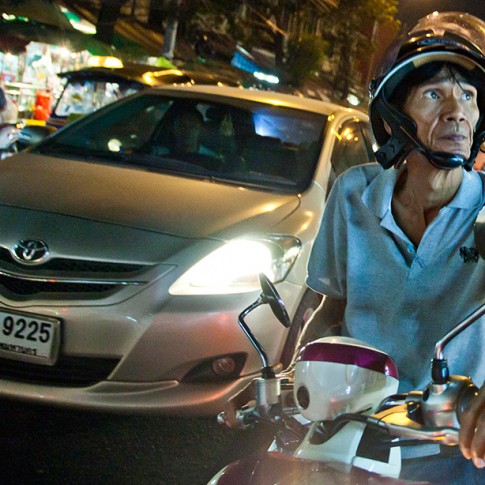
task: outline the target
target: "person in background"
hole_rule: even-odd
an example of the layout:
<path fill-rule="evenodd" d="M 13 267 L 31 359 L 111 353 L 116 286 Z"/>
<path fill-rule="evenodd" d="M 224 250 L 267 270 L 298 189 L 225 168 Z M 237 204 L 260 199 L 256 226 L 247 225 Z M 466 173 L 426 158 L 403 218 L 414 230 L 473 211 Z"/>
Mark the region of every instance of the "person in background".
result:
<path fill-rule="evenodd" d="M 178 108 L 173 114 L 172 123 L 172 151 L 175 153 L 200 153 L 205 154 L 206 151 L 201 144 L 201 139 L 204 121 L 201 113 L 196 108 L 188 107 Z"/>
<path fill-rule="evenodd" d="M 194 106 L 187 104 L 182 103 L 178 104 L 174 104 L 168 111 L 162 120 L 162 124 L 156 137 L 158 140 L 158 145 L 155 141 L 153 153 L 158 155 L 171 154 L 184 157 L 192 155 L 206 155 L 211 156 L 215 154 L 202 144 L 202 139 L 204 127 L 204 118 L 200 111 Z"/>
<path fill-rule="evenodd" d="M 0 123 L 15 123 L 18 119 L 18 108 L 16 104 L 5 91 L 3 87 L 0 86 Z"/>

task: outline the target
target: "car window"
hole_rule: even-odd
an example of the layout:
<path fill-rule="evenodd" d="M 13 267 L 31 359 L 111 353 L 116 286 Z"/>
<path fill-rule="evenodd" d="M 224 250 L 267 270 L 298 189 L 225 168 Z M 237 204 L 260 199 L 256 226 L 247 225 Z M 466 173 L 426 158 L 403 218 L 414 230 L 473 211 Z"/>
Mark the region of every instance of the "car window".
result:
<path fill-rule="evenodd" d="M 142 85 L 136 85 L 133 83 L 124 83 L 94 80 L 80 80 L 78 81 L 68 81 L 54 109 L 54 114 L 58 116 L 63 116 L 82 115 L 90 113 L 104 106 L 121 98 L 134 93 L 140 89 Z"/>
<path fill-rule="evenodd" d="M 65 128 L 39 146 L 39 150 L 61 156 L 66 155 L 83 157 L 91 160 L 133 165 L 154 170 L 167 170 L 189 176 L 208 176 L 229 182 L 281 191 L 300 192 L 310 185 L 321 148 L 327 116 L 321 114 L 237 99 L 217 97 L 190 98 L 164 96 L 147 91 L 103 109 Z"/>
<path fill-rule="evenodd" d="M 374 155 L 372 148 L 372 136 L 368 124 L 359 120 L 353 119 L 344 122 L 335 134 L 335 142 L 331 157 L 331 167 L 327 190 L 328 195 L 337 177 L 350 167 L 376 161 Z"/>

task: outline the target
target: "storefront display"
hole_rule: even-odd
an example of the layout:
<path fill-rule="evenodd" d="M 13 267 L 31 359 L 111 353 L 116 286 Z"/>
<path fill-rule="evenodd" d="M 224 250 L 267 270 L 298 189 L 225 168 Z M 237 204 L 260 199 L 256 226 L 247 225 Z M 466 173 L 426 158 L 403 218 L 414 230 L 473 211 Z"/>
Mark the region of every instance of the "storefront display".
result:
<path fill-rule="evenodd" d="M 34 42 L 30 42 L 26 47 L 24 52 L 13 54 L 6 52 L 0 52 L 1 82 L 6 92 L 18 105 L 20 117 L 44 120 L 48 118 L 53 101 L 61 93 L 63 86 L 63 82 L 56 74 L 60 72 L 78 69 L 87 64 L 90 54 L 86 51 L 71 53 L 66 47 Z"/>

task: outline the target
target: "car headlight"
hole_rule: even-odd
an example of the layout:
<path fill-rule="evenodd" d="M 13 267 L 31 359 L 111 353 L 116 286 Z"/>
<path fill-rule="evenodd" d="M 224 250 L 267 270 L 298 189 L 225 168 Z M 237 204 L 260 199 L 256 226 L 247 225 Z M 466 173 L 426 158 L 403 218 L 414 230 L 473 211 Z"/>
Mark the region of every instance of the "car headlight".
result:
<path fill-rule="evenodd" d="M 259 290 L 260 286 L 258 277 L 259 273 L 264 272 L 274 284 L 285 278 L 299 254 L 301 249 L 301 241 L 297 238 L 292 236 L 270 235 L 268 236 L 236 239 L 228 242 L 199 261 L 180 277 L 169 289 L 171 295 L 198 295 L 239 293 Z"/>

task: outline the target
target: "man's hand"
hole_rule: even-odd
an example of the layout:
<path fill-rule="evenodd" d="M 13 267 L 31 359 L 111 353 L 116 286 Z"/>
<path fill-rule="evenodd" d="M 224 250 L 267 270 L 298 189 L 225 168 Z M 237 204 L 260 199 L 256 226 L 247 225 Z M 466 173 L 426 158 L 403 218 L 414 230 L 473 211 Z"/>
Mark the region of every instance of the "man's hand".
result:
<path fill-rule="evenodd" d="M 459 441 L 460 448 L 465 458 L 472 459 L 477 468 L 485 468 L 485 384 L 480 390 L 477 396 L 472 399 L 468 407 L 462 415 L 460 422 Z"/>
<path fill-rule="evenodd" d="M 231 428 L 239 428 L 244 427 L 241 422 L 238 421 L 238 411 L 243 406 L 247 404 L 255 398 L 255 394 L 254 381 L 251 381 L 248 385 L 225 402 L 223 412 L 220 416 L 221 421 L 227 426 Z"/>

